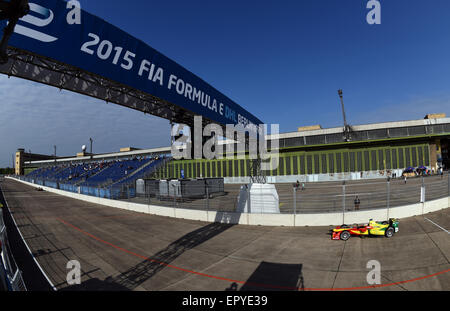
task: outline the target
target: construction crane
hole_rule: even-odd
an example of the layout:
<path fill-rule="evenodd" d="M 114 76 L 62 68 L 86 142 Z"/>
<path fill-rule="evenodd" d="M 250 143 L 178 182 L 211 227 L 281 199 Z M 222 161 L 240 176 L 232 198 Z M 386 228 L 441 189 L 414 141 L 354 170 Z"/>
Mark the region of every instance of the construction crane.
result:
<path fill-rule="evenodd" d="M 4 64 L 8 62 L 7 48 L 9 40 L 19 19 L 28 14 L 30 10 L 28 0 L 12 0 L 10 1 L 0 0 L 0 20 L 8 20 L 8 24 L 3 31 L 3 35 L 2 39 L 0 43 L 0 64 Z"/>
<path fill-rule="evenodd" d="M 340 98 L 343 116 L 344 126 L 344 140 L 347 142 L 351 141 L 351 134 L 352 130 L 351 126 L 347 123 L 346 117 L 344 104 L 343 97 L 343 91 L 340 89 L 338 92 Z"/>

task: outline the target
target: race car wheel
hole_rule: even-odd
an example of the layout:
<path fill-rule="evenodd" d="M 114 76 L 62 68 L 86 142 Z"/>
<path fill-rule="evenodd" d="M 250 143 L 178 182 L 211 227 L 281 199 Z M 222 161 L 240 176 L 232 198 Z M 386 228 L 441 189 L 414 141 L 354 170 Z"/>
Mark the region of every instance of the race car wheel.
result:
<path fill-rule="evenodd" d="M 341 240 L 345 241 L 349 239 L 351 235 L 350 234 L 348 231 L 343 231 L 340 235 Z"/>
<path fill-rule="evenodd" d="M 386 229 L 385 234 L 386 237 L 389 238 L 393 236 L 395 232 L 395 229 L 392 227 L 390 227 Z"/>

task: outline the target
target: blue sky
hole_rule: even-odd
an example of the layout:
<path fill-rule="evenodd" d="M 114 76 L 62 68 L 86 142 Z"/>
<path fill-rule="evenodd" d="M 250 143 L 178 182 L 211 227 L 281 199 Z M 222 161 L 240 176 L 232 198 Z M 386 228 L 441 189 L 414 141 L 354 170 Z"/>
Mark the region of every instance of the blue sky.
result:
<path fill-rule="evenodd" d="M 353 125 L 388 121 L 420 119 L 428 113 L 444 112 L 450 115 L 450 2 L 443 0 L 424 1 L 414 0 L 381 0 L 381 25 L 369 25 L 366 21 L 368 0 L 226 1 L 197 0 L 193 1 L 80 0 L 83 9 L 106 20 L 145 42 L 197 75 L 268 124 L 280 124 L 280 132 L 295 131 L 298 126 L 320 124 L 324 127 L 341 126 L 343 122 L 337 90 L 343 88 L 348 122 Z M 59 155 L 72 155 L 79 151 L 83 144 L 89 145 L 89 137 L 94 137 L 94 152 L 111 152 L 125 146 L 145 148 L 169 145 L 169 126 L 168 121 L 83 96 L 22 80 L 0 76 L 0 168 L 12 164 L 11 155 L 20 147 L 40 153 L 53 153 L 53 145 L 57 145 Z"/>

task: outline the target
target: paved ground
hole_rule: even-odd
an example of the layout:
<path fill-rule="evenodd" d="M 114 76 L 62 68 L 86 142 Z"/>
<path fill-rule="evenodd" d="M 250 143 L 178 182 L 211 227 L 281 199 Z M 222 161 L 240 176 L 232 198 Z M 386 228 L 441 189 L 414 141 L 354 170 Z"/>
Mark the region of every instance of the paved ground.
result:
<path fill-rule="evenodd" d="M 11 180 L 4 180 L 0 185 L 12 213 L 26 241 L 40 264 L 56 287 L 61 290 L 195 290 L 222 290 L 233 289 L 241 290 L 302 289 L 310 290 L 323 289 L 367 289 L 368 260 L 378 260 L 381 265 L 381 286 L 373 290 L 450 290 L 450 210 L 401 220 L 399 233 L 392 238 L 352 238 L 346 242 L 331 240 L 328 234 L 329 227 L 288 228 L 213 224 L 148 215 L 92 204 L 55 195 L 47 192 L 39 192 L 30 187 Z M 66 265 L 69 260 L 79 260 L 82 270 L 82 285 L 68 286 L 66 282 L 67 269 Z"/>

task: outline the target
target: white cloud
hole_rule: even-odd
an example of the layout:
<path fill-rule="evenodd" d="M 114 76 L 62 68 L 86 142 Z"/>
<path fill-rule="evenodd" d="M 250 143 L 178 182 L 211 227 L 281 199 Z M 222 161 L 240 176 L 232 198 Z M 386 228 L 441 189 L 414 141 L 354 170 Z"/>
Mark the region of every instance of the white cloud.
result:
<path fill-rule="evenodd" d="M 19 148 L 24 148 L 33 152 L 47 154 L 53 153 L 53 145 L 57 145 L 57 151 L 59 155 L 73 155 L 81 150 L 83 144 L 89 145 L 89 137 L 94 138 L 94 153 L 118 151 L 120 147 L 131 146 L 141 148 L 150 148 L 170 145 L 170 127 L 168 121 L 113 104 L 108 104 L 99 100 L 66 91 L 60 91 L 55 88 L 15 78 L 8 79 L 5 75 L 0 77 L 0 167 L 12 165 L 11 155 Z"/>
<path fill-rule="evenodd" d="M 351 121 L 353 125 L 394 121 L 402 121 L 423 119 L 427 114 L 438 113 L 446 113 L 450 118 L 450 95 L 437 94 L 436 96 L 424 97 L 413 97 L 397 102 L 390 101 L 382 103 L 378 106 L 374 106 L 367 109 L 362 113 L 357 114 Z"/>

